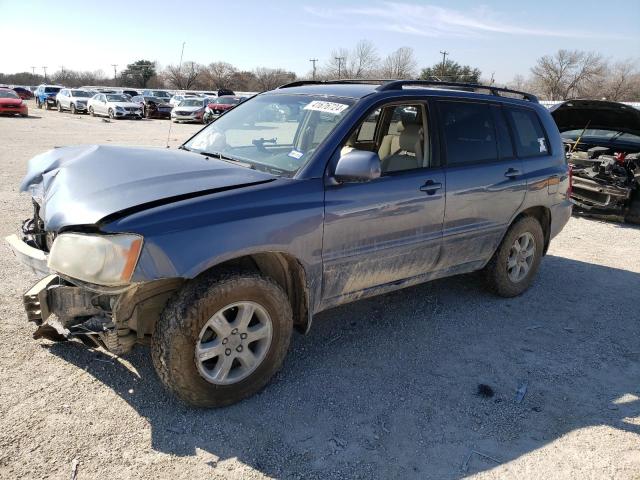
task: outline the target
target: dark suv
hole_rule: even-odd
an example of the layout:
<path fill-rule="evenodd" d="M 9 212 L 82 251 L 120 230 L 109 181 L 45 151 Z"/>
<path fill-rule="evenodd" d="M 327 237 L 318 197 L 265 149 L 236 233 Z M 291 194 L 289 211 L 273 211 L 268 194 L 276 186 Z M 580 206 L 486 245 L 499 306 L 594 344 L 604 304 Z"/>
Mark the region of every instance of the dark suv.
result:
<path fill-rule="evenodd" d="M 296 82 L 252 98 L 205 127 L 175 151 L 102 145 L 58 148 L 32 158 L 21 189 L 32 194 L 34 215 L 23 223 L 22 235 L 7 238 L 17 256 L 34 270 L 49 274 L 23 296 L 28 318 L 39 326 L 34 336 L 55 339 L 78 338 L 122 355 L 137 343 L 151 343 L 154 366 L 167 388 L 192 405 L 219 406 L 233 403 L 262 389 L 284 361 L 293 327 L 308 332 L 314 314 L 331 307 L 441 277 L 483 270 L 488 288 L 504 298 L 519 295 L 530 286 L 551 240 L 570 218 L 569 172 L 559 131 L 549 113 L 533 95 L 485 86 L 411 81 L 345 82 Z"/>

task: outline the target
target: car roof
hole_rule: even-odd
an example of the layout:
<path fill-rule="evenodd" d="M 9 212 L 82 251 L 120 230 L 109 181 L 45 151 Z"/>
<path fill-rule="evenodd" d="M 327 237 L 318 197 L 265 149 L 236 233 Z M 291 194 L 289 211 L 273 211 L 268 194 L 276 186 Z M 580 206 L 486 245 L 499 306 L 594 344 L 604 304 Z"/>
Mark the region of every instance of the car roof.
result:
<path fill-rule="evenodd" d="M 323 82 L 299 81 L 284 85 L 270 92 L 272 94 L 282 94 L 289 93 L 293 94 L 324 95 L 359 99 L 372 94 L 380 94 L 384 92 L 395 92 L 406 95 L 453 96 L 472 98 L 479 98 L 521 103 L 538 103 L 538 99 L 532 94 L 495 86 L 464 83 L 411 80 L 364 80 L 359 79 Z"/>

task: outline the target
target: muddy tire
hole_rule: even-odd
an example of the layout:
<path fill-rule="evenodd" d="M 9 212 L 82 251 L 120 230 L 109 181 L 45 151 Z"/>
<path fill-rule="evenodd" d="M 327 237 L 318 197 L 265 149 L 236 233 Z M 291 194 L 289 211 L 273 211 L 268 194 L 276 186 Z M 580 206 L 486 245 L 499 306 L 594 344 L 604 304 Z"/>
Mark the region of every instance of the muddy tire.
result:
<path fill-rule="evenodd" d="M 287 295 L 275 282 L 256 273 L 236 271 L 207 276 L 189 283 L 169 301 L 156 325 L 152 341 L 152 359 L 158 375 L 167 389 L 188 404 L 199 407 L 221 407 L 235 403 L 256 393 L 264 387 L 281 366 L 289 346 L 293 323 L 291 307 Z M 250 355 L 249 362 L 244 355 Z"/>
<path fill-rule="evenodd" d="M 544 247 L 544 237 L 541 225 L 536 218 L 526 216 L 519 219 L 511 226 L 494 255 L 484 270 L 485 277 L 488 288 L 497 295 L 504 297 L 515 297 L 526 291 L 532 283 L 535 277 L 541 261 Z"/>

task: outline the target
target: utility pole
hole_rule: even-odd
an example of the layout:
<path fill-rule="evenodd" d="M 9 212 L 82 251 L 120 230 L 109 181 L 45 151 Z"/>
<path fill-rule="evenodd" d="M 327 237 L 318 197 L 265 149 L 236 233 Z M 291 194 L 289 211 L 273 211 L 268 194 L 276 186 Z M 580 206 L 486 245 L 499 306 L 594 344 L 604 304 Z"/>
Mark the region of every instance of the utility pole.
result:
<path fill-rule="evenodd" d="M 443 56 L 441 71 L 441 76 L 444 77 L 445 75 L 446 56 L 450 53 L 446 51 L 440 51 L 440 52 Z"/>
<path fill-rule="evenodd" d="M 46 84 L 47 78 L 47 73 L 46 75 L 47 67 L 45 66 L 41 67 L 43 68 L 44 74 L 44 81 Z"/>
<path fill-rule="evenodd" d="M 111 64 L 114 70 L 114 86 L 116 85 L 117 81 L 117 68 L 118 64 Z"/>
<path fill-rule="evenodd" d="M 309 60 L 312 63 L 313 67 L 312 79 L 315 80 L 316 78 L 316 63 L 318 60 L 317 58 L 313 58 Z"/>
<path fill-rule="evenodd" d="M 32 70 L 32 74 L 35 76 L 36 75 L 35 71 L 36 67 L 35 66 L 31 66 Z"/>
<path fill-rule="evenodd" d="M 490 83 L 492 86 L 495 82 L 494 77 L 495 73 L 496 72 L 492 72 Z"/>
<path fill-rule="evenodd" d="M 341 67 L 342 63 L 345 59 L 345 57 L 335 57 L 335 58 L 338 62 L 338 77 L 340 80 L 341 76 Z"/>

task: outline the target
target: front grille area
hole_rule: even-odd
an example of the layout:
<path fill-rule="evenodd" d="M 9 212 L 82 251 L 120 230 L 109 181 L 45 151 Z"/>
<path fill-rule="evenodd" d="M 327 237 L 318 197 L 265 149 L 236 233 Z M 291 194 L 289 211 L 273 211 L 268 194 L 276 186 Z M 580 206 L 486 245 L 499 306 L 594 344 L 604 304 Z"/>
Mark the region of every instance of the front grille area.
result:
<path fill-rule="evenodd" d="M 180 111 L 175 111 L 176 115 L 187 116 L 192 114 L 192 112 Z"/>

